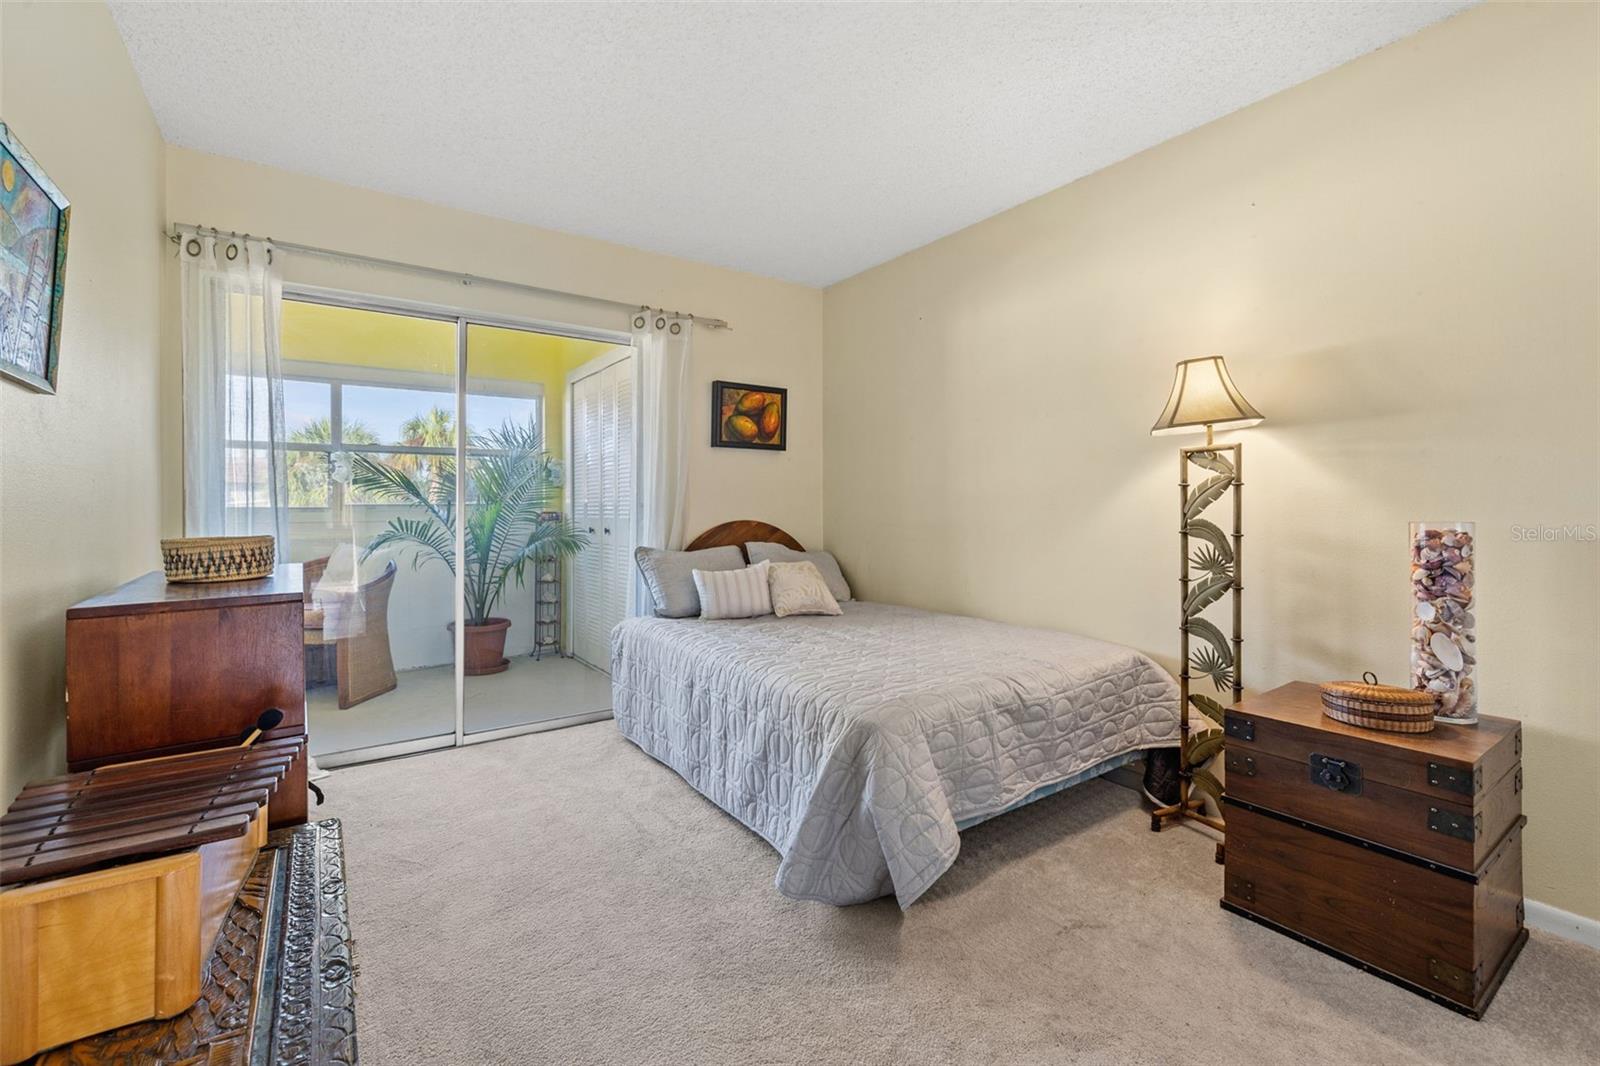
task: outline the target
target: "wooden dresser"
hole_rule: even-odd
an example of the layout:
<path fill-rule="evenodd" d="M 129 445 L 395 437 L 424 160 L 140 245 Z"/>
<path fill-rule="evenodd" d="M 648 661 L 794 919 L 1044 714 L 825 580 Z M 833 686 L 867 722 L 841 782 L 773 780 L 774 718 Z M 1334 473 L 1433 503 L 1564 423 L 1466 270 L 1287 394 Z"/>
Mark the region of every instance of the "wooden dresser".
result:
<path fill-rule="evenodd" d="M 1345 725 L 1323 715 L 1318 686 L 1298 681 L 1241 702 L 1226 713 L 1227 827 L 1223 906 L 1471 1016 L 1480 1018 L 1526 940 L 1522 891 L 1521 730 L 1516 720 L 1486 717 L 1476 726 L 1439 725 L 1429 734 L 1386 733 Z"/>
<path fill-rule="evenodd" d="M 267 707 L 283 710 L 283 722 L 271 732 L 274 737 L 305 735 L 302 573 L 299 565 L 280 565 L 269 578 L 225 583 L 168 584 L 161 572 L 153 572 L 71 607 L 67 613 L 67 761 L 71 772 L 90 770 L 102 765 L 236 743 Z M 306 767 L 304 750 L 270 799 L 269 820 L 273 827 L 300 823 L 306 820 Z"/>

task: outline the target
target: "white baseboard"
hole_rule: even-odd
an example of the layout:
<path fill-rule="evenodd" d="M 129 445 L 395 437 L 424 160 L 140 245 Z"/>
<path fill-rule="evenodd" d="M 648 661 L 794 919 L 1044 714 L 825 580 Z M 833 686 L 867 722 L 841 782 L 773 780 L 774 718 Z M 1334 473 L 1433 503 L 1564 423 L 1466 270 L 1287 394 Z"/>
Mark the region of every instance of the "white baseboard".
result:
<path fill-rule="evenodd" d="M 1568 912 L 1547 904 L 1528 899 L 1525 904 L 1525 923 L 1529 928 L 1552 934 L 1600 950 L 1600 920 Z"/>

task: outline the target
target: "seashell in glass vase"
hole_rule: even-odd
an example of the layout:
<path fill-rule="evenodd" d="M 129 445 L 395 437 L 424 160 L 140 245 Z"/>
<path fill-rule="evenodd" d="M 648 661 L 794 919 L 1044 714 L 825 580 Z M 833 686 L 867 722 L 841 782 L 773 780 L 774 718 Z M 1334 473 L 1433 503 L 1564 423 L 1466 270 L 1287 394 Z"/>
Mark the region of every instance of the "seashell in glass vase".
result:
<path fill-rule="evenodd" d="M 1476 549 L 1474 524 L 1467 522 L 1415 522 L 1410 525 L 1411 582 L 1413 605 L 1410 659 L 1413 689 L 1434 694 L 1438 702 L 1437 720 L 1458 724 L 1473 724 L 1478 721 L 1475 622 Z"/>

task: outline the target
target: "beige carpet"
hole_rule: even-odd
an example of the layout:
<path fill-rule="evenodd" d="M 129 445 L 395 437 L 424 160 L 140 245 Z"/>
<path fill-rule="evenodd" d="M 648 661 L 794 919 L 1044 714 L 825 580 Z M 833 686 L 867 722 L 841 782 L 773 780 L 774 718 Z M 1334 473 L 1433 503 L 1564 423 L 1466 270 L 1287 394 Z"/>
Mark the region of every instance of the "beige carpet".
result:
<path fill-rule="evenodd" d="M 472 1063 L 1400 1063 L 1594 1063 L 1600 1048 L 1600 954 L 1536 932 L 1484 1021 L 1474 1022 L 1218 909 L 1221 875 L 1210 840 L 1190 829 L 1151 834 L 1137 794 L 1104 781 L 1089 783 L 968 831 L 958 864 L 905 915 L 888 900 L 847 909 L 785 900 L 773 887 L 776 853 L 618 735 L 608 722 L 333 772 L 323 813 L 344 819 L 358 978 L 358 1038 L 364 1065 Z"/>

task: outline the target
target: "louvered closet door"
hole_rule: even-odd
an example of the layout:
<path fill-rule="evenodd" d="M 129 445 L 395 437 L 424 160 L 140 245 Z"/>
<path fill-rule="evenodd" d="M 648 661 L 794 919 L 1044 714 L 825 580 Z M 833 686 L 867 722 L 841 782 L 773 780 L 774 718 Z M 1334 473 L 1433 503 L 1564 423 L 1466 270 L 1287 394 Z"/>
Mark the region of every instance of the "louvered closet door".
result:
<path fill-rule="evenodd" d="M 604 508 L 603 607 L 602 623 L 608 648 L 611 629 L 627 616 L 627 590 L 632 579 L 633 455 L 633 365 L 630 357 L 606 369 L 603 393 L 608 410 L 606 425 L 611 440 L 606 455 Z"/>
<path fill-rule="evenodd" d="M 599 442 L 601 373 L 574 381 L 572 388 L 572 433 L 573 515 L 575 527 L 587 534 L 590 544 L 573 558 L 573 583 L 570 595 L 573 621 L 572 644 L 574 656 L 586 662 L 604 666 L 603 644 L 598 637 L 603 550 L 602 530 Z"/>
<path fill-rule="evenodd" d="M 571 599 L 573 607 L 573 654 L 601 670 L 609 670 L 609 639 L 612 628 L 626 616 L 628 584 L 632 581 L 633 453 L 633 387 L 631 358 L 626 358 L 572 383 L 573 509 L 576 525 L 590 536 L 591 545 L 574 560 Z"/>

